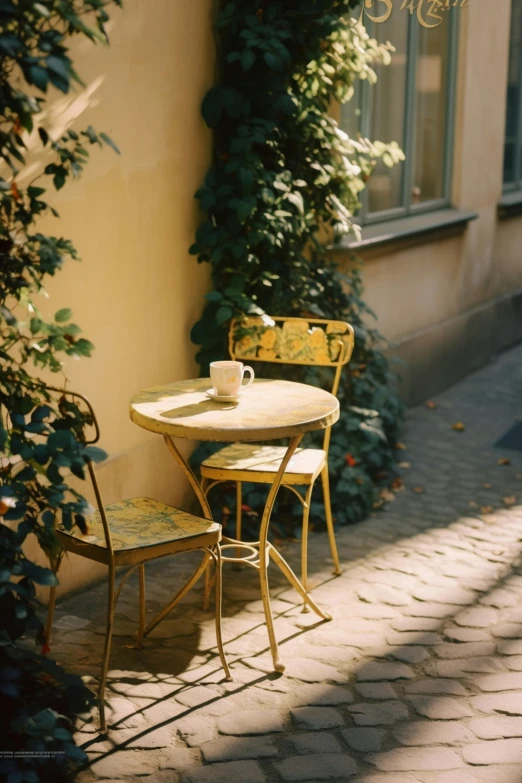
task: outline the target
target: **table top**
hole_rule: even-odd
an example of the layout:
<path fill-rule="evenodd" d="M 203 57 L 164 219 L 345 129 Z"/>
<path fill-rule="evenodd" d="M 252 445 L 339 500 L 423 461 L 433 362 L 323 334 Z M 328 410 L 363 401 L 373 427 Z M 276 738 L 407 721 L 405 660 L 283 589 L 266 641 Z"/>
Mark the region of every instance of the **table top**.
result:
<path fill-rule="evenodd" d="M 150 431 L 182 438 L 205 441 L 242 442 L 261 440 L 271 440 L 299 435 L 309 431 L 322 430 L 336 422 L 339 417 L 339 402 L 331 393 L 309 385 L 281 380 L 256 379 L 242 394 L 238 403 L 222 403 L 214 401 L 205 395 L 205 391 L 213 388 L 210 379 L 186 380 L 151 388 L 140 392 L 133 397 L 130 403 L 130 417 L 133 422 Z"/>

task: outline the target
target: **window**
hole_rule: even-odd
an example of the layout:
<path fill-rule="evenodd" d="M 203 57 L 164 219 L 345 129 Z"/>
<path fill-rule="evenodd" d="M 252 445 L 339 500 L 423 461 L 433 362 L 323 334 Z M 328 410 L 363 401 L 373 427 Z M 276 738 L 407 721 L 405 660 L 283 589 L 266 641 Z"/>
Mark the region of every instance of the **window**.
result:
<path fill-rule="evenodd" d="M 522 73 L 522 0 L 512 0 L 512 9 L 507 93 L 506 124 L 506 130 L 504 160 L 504 187 L 506 191 L 522 189 L 522 106 L 521 95 Z"/>
<path fill-rule="evenodd" d="M 380 162 L 370 178 L 364 194 L 360 216 L 363 224 L 401 217 L 448 206 L 450 201 L 452 158 L 453 117 L 457 53 L 458 13 L 446 13 L 441 24 L 432 28 L 421 26 L 416 15 L 395 9 L 387 21 L 380 23 L 365 22 L 369 33 L 381 42 L 391 41 L 395 48 L 390 65 L 376 67 L 378 82 L 374 85 L 359 80 L 356 95 L 341 109 L 341 127 L 352 137 L 359 132 L 366 137 L 386 142 L 397 141 L 405 152 L 406 160 L 390 169 Z"/>

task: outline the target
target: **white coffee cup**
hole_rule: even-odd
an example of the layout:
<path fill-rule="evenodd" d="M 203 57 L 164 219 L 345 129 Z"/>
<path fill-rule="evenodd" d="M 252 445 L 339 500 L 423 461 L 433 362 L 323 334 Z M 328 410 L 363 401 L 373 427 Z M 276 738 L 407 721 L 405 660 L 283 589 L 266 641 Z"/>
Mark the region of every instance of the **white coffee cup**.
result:
<path fill-rule="evenodd" d="M 229 360 L 231 361 L 218 361 L 210 363 L 210 376 L 215 392 L 219 396 L 223 396 L 236 397 L 239 393 L 240 389 L 248 386 L 254 381 L 254 370 L 249 366 L 244 366 L 242 362 Z M 242 385 L 243 377 L 246 372 L 250 372 L 250 378 L 246 384 Z"/>

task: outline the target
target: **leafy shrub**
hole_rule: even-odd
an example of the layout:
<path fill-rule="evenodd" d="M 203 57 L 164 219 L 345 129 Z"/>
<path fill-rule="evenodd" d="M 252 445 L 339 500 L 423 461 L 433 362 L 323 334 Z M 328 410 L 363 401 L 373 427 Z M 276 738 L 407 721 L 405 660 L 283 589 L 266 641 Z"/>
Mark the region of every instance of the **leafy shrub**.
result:
<path fill-rule="evenodd" d="M 48 89 L 54 87 L 66 95 L 75 81 L 81 83 L 68 52 L 68 40 L 81 35 L 94 42 L 106 40 L 107 7 L 122 0 L 0 0 L 0 155 L 3 163 L 0 190 L 0 704 L 2 719 L 3 748 L 23 755 L 0 759 L 0 777 L 10 783 L 65 780 L 83 754 L 73 743 L 71 733 L 74 716 L 90 707 L 92 697 L 79 678 L 66 675 L 59 667 L 20 645 L 19 639 L 31 631 L 44 642 L 34 585 L 55 586 L 58 580 L 53 572 L 61 556 L 54 530 L 57 518 L 69 530 L 73 524 L 85 527 L 86 500 L 64 478 L 69 471 L 83 479 L 86 459 L 98 460 L 105 456 L 101 450 L 83 446 L 82 433 L 92 422 L 75 404 L 51 392 L 39 373 L 61 373 L 63 356 L 89 356 L 93 347 L 73 321 L 69 308 L 60 309 L 50 322 L 39 312 L 36 296 L 43 291 L 46 278 L 57 274 L 66 260 L 78 258 L 71 241 L 42 233 L 36 228 L 41 216 L 58 214 L 46 199 L 49 185 L 60 190 L 69 178 L 80 175 L 89 157 L 88 146 L 115 145 L 106 135 L 90 127 L 78 133 L 70 129 L 55 139 L 44 123 Z M 40 567 L 26 556 L 23 546 L 33 534 L 51 561 L 52 569 Z M 32 178 L 25 188 L 21 183 L 28 180 L 29 164 Z"/>
<path fill-rule="evenodd" d="M 379 158 L 390 167 L 405 157 L 397 145 L 347 137 L 330 113 L 332 103 L 351 100 L 356 79 L 376 80 L 373 64 L 389 62 L 391 46 L 378 44 L 350 14 L 359 0 L 300 0 L 299 4 L 278 0 L 232 0 L 221 5 L 216 22 L 218 37 L 218 79 L 203 101 L 202 112 L 207 125 L 214 130 L 214 158 L 204 183 L 196 195 L 206 217 L 201 221 L 191 253 L 211 265 L 213 285 L 202 316 L 192 329 L 192 340 L 201 347 L 198 354 L 202 374 L 207 376 L 209 363 L 226 355 L 229 320 L 240 313 L 329 317 L 350 320 L 356 331 L 356 348 L 340 390 L 343 418 L 333 429 L 330 457 L 332 497 L 337 519 L 346 523 L 362 519 L 379 500 L 376 485 L 391 465 L 402 408 L 390 387 L 390 375 L 379 333 L 366 325 L 371 313 L 364 304 L 360 271 L 355 265 L 349 274 L 340 274 L 331 262 L 330 247 L 341 234 L 360 231 L 352 218 L 360 205 L 360 195 Z M 327 378 L 291 368 L 284 377 L 326 383 Z M 257 487 L 245 505 L 258 506 L 262 493 Z M 206 449 L 198 449 L 193 460 L 200 460 Z M 219 501 L 228 508 L 227 497 Z"/>

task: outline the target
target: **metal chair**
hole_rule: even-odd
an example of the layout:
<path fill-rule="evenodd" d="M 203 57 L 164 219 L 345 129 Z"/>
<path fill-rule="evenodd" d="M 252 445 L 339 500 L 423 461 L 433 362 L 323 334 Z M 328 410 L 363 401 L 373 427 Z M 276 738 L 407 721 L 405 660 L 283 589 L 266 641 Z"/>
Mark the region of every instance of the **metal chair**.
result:
<path fill-rule="evenodd" d="M 219 545 L 221 538 L 221 525 L 148 498 L 133 498 L 104 506 L 93 465 L 90 460 L 85 460 L 96 499 L 98 510 L 88 521 L 88 530 L 85 535 L 77 528 L 68 531 L 60 524 L 57 529 L 58 538 L 63 548 L 51 562 L 52 571 L 57 572 L 65 551 L 105 564 L 109 567 L 107 623 L 99 689 L 99 708 L 101 731 L 106 730 L 104 697 L 110 654 L 115 609 L 122 587 L 133 572 L 139 568 L 139 622 L 135 645 L 141 648 L 142 641 L 190 590 L 213 561 L 215 566 L 216 584 L 216 635 L 219 654 L 226 678 L 231 679 L 223 648 L 221 628 L 221 555 Z M 169 555 L 198 550 L 205 552 L 202 561 L 187 582 L 166 607 L 146 626 L 145 621 L 145 563 Z M 76 401 L 81 401 L 88 409 L 95 430 L 93 438 L 84 440 L 85 445 L 96 443 L 100 435 L 98 423 L 90 402 L 80 394 L 56 390 Z M 54 612 L 56 588 L 51 586 L 46 629 L 46 644 L 49 644 Z M 129 567 L 116 590 L 116 569 L 119 565 Z"/>
<path fill-rule="evenodd" d="M 337 395 L 343 366 L 350 360 L 354 345 L 354 332 L 350 324 L 341 321 L 261 316 L 236 319 L 231 323 L 229 334 L 229 352 L 232 359 L 286 364 L 331 367 L 335 369 L 331 393 Z M 252 444 L 233 444 L 223 448 L 201 463 L 202 484 L 205 495 L 218 483 L 236 481 L 236 540 L 241 540 L 242 516 L 242 482 L 270 484 L 274 479 L 287 447 Z M 326 522 L 335 575 L 341 574 L 332 518 L 328 469 L 328 454 L 331 432 L 330 426 L 325 432 L 322 449 L 297 449 L 290 461 L 283 476 L 282 484 L 295 494 L 303 505 L 302 554 L 302 584 L 307 589 L 308 524 L 312 492 L 316 479 L 321 476 L 325 508 Z M 306 487 L 304 495 L 296 489 L 299 485 Z"/>

